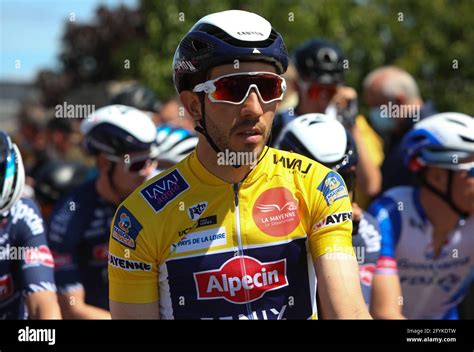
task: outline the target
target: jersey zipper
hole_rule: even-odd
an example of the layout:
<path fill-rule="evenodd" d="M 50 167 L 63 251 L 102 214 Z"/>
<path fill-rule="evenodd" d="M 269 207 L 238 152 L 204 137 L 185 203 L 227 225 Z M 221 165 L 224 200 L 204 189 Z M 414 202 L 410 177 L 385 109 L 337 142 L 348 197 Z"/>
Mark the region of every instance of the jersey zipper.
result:
<path fill-rule="evenodd" d="M 236 227 L 236 231 L 238 243 L 238 254 L 240 258 L 241 271 L 245 278 L 247 274 L 243 258 L 244 254 L 243 246 L 242 241 L 240 223 L 240 218 L 239 201 L 238 194 L 241 183 L 236 183 L 238 184 L 233 184 L 234 196 L 235 213 Z M 244 291 L 246 300 L 247 315 L 250 320 L 253 320 L 251 304 L 250 303 L 250 296 L 248 290 L 242 287 Z"/>

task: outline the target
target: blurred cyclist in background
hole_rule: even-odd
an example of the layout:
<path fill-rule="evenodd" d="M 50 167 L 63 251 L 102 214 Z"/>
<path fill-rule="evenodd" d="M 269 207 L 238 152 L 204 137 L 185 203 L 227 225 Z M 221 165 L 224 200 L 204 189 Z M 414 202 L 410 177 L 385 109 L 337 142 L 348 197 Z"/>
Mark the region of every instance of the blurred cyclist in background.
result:
<path fill-rule="evenodd" d="M 55 209 L 50 219 L 49 238 L 52 250 L 57 262 L 56 269 L 56 277 L 59 293 L 59 302 L 65 318 L 88 319 L 109 318 L 108 305 L 107 251 L 110 225 L 116 206 L 134 189 L 149 177 L 156 167 L 156 128 L 149 116 L 134 108 L 121 105 L 113 105 L 100 108 L 82 122 L 81 128 L 84 135 L 84 145 L 88 152 L 95 156 L 98 173 L 97 178 L 85 183 L 70 193 Z"/>
<path fill-rule="evenodd" d="M 358 162 L 358 154 L 355 142 L 350 133 L 340 122 L 323 114 L 306 114 L 294 119 L 285 127 L 276 143 L 277 148 L 298 153 L 314 160 L 339 173 L 342 177 L 348 189 L 352 204 L 352 220 L 353 224 L 352 241 L 359 264 L 359 273 L 362 290 L 366 304 L 370 304 L 372 278 L 374 269 L 379 256 L 381 235 L 377 221 L 368 213 L 360 208 L 354 198 L 354 190 L 356 179 L 355 169 Z M 322 227 L 333 226 L 339 221 L 337 213 L 316 226 Z"/>
<path fill-rule="evenodd" d="M 168 125 L 162 125 L 157 128 L 157 144 L 158 150 L 157 154 L 158 166 L 158 170 L 162 171 L 176 164 L 183 159 L 195 149 L 198 141 L 198 137 L 196 134 L 185 129 Z"/>
<path fill-rule="evenodd" d="M 376 218 L 380 225 L 382 236 L 382 246 L 373 281 L 372 304 L 372 311 L 375 317 L 386 319 L 402 318 L 417 319 L 457 319 L 457 305 L 462 299 L 474 278 L 474 119 L 467 115 L 449 112 L 434 115 L 419 122 L 403 139 L 402 146 L 405 153 L 405 165 L 418 176 L 419 186 L 401 186 L 389 190 L 373 203 L 369 210 Z"/>
<path fill-rule="evenodd" d="M 166 125 L 183 128 L 191 132 L 195 131 L 193 121 L 176 98 L 163 102 L 161 102 L 152 90 L 143 85 L 135 83 L 127 87 L 110 99 L 110 104 L 119 104 L 133 107 L 146 112 L 152 114 L 154 123 L 158 126 Z"/>
<path fill-rule="evenodd" d="M 341 50 L 337 45 L 323 39 L 314 39 L 306 42 L 295 50 L 293 59 L 298 75 L 295 87 L 298 93 L 298 105 L 276 115 L 272 131 L 273 144 L 275 143 L 282 129 L 291 121 L 299 115 L 311 113 L 324 113 L 339 120 L 344 126 L 350 130 L 359 151 L 359 162 L 356 168 L 357 178 L 357 184 L 356 191 L 358 199 L 364 209 L 369 203 L 369 199 L 379 193 L 381 184 L 381 173 L 378 166 L 383 162 L 382 141 L 370 127 L 364 117 L 358 114 L 357 93 L 353 88 L 344 86 L 344 56 Z"/>
<path fill-rule="evenodd" d="M 84 182 L 89 174 L 89 168 L 78 162 L 73 161 L 49 160 L 39 168 L 36 174 L 34 186 L 35 199 L 38 201 L 45 221 L 48 221 L 53 209 L 63 196 L 64 196 Z"/>
<path fill-rule="evenodd" d="M 25 175 L 21 156 L 17 147 L 6 133 L 0 130 L 0 319 L 60 319 L 61 315 L 57 301 L 54 277 L 54 261 L 47 243 L 42 216 L 36 204 L 30 198 L 21 198 L 25 180 Z"/>
<path fill-rule="evenodd" d="M 365 101 L 369 108 L 369 120 L 373 128 L 383 139 L 384 160 L 381 164 L 382 179 L 382 192 L 390 188 L 401 185 L 416 185 L 416 178 L 403 165 L 404 152 L 401 143 L 402 138 L 413 126 L 416 122 L 436 113 L 433 103 L 423 101 L 420 95 L 418 86 L 414 78 L 407 72 L 395 66 L 386 66 L 375 69 L 365 77 L 363 85 Z"/>

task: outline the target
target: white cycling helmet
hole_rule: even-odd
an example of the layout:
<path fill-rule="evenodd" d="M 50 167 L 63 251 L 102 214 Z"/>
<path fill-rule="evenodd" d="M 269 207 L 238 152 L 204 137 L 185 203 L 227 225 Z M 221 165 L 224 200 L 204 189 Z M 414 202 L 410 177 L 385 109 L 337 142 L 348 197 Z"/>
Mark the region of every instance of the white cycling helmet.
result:
<path fill-rule="evenodd" d="M 164 161 L 174 165 L 183 159 L 196 148 L 198 137 L 194 134 L 185 129 L 178 127 L 174 127 L 167 125 L 163 125 L 157 128 L 158 160 L 163 164 Z"/>
<path fill-rule="evenodd" d="M 470 116 L 460 113 L 448 112 L 434 115 L 427 118 L 416 124 L 412 130 L 407 133 L 402 142 L 402 147 L 405 153 L 404 163 L 413 172 L 417 173 L 420 183 L 444 201 L 462 218 L 466 218 L 470 215 L 456 205 L 453 196 L 453 173 L 457 170 L 467 170 L 469 175 L 473 176 L 474 162 L 462 163 L 463 159 L 474 156 L 474 119 Z M 447 188 L 443 193 L 431 184 L 426 177 L 424 172 L 427 166 L 433 166 L 449 170 L 448 177 Z"/>
<path fill-rule="evenodd" d="M 355 143 L 352 137 L 340 122 L 333 118 L 321 113 L 311 113 L 297 117 L 285 126 L 276 142 L 276 148 L 284 150 L 296 152 L 319 162 L 332 169 L 338 171 L 344 171 L 357 163 L 357 152 Z"/>
<path fill-rule="evenodd" d="M 11 140 L 9 136 L 6 132 L 0 130 L 0 215 L 6 214 L 13 205 L 17 202 L 21 195 L 25 184 L 25 173 L 21 155 L 17 146 Z"/>
<path fill-rule="evenodd" d="M 421 170 L 424 166 L 431 165 L 445 166 L 449 167 L 467 157 L 474 155 L 474 118 L 465 114 L 453 112 L 446 112 L 433 115 L 417 123 L 412 130 L 407 133 L 402 142 L 402 148 L 406 152 L 404 162 L 414 172 Z"/>
<path fill-rule="evenodd" d="M 85 119 L 81 124 L 81 131 L 84 135 L 84 146 L 88 152 L 95 155 L 102 153 L 110 155 L 119 156 L 136 151 L 144 151 L 149 150 L 155 154 L 156 148 L 156 127 L 149 116 L 145 113 L 135 108 L 123 105 L 110 105 L 99 109 Z"/>

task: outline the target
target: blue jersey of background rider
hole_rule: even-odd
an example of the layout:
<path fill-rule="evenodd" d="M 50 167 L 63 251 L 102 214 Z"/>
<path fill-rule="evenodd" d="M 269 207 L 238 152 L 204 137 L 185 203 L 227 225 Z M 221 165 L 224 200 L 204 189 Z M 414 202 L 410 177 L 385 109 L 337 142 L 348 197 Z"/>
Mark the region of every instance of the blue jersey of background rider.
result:
<path fill-rule="evenodd" d="M 95 185 L 96 180 L 91 180 L 78 187 L 60 201 L 51 216 L 49 224 L 49 241 L 56 263 L 55 276 L 59 293 L 65 294 L 83 288 L 86 296 L 85 303 L 108 310 L 108 293 L 107 258 L 109 231 L 111 220 L 114 214 L 115 207 L 101 198 L 98 194 Z"/>
<path fill-rule="evenodd" d="M 25 300 L 27 296 L 33 293 L 43 291 L 56 291 L 54 276 L 54 261 L 47 243 L 42 217 L 37 206 L 30 198 L 20 198 L 5 217 L 0 217 L 0 319 L 27 319 Z"/>
<path fill-rule="evenodd" d="M 353 221 L 353 233 L 352 242 L 359 266 L 359 273 L 361 286 L 364 299 L 367 305 L 370 305 L 372 280 L 373 276 L 380 253 L 381 245 L 381 237 L 379 225 L 375 218 L 367 212 L 363 211 L 359 222 Z"/>

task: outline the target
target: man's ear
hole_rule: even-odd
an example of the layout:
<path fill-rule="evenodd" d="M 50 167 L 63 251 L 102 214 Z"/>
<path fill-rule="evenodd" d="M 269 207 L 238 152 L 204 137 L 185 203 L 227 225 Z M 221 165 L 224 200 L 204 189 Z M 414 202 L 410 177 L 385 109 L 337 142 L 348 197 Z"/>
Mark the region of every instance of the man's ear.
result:
<path fill-rule="evenodd" d="M 198 120 L 202 117 L 201 108 L 201 104 L 198 95 L 190 91 L 182 91 L 180 94 L 180 99 L 184 107 L 194 120 Z"/>

